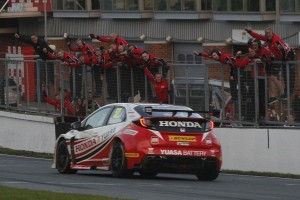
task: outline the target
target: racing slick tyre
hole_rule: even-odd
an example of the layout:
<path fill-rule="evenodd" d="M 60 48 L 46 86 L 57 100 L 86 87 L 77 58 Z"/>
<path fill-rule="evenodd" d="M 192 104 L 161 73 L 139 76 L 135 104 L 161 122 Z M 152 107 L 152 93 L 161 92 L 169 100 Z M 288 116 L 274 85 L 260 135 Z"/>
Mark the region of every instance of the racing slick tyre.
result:
<path fill-rule="evenodd" d="M 59 173 L 64 174 L 73 174 L 77 172 L 77 170 L 70 169 L 70 158 L 69 154 L 65 140 L 61 140 L 57 146 L 56 153 L 56 167 Z"/>
<path fill-rule="evenodd" d="M 199 169 L 201 170 L 197 173 L 196 174 L 197 178 L 202 181 L 212 181 L 216 179 L 217 178 L 219 174 L 219 169 L 218 171 L 217 166 L 206 166 L 202 169 Z"/>
<path fill-rule="evenodd" d="M 111 156 L 111 168 L 113 177 L 122 178 L 131 176 L 133 173 L 132 171 L 127 169 L 127 160 L 125 156 L 123 144 L 119 141 L 118 141 L 113 144 Z"/>
<path fill-rule="evenodd" d="M 143 171 L 145 170 L 139 172 L 139 174 L 144 178 L 154 178 L 158 173 L 154 171 Z"/>

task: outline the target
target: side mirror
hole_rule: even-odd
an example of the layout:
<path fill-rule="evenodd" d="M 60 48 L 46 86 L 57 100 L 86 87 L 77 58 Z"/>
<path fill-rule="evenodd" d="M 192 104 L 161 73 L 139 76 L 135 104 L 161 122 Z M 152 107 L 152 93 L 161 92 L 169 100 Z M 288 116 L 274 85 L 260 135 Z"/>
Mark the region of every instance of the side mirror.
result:
<path fill-rule="evenodd" d="M 78 130 L 81 128 L 81 122 L 79 121 L 75 121 L 77 122 L 73 122 L 71 125 L 71 129 Z"/>

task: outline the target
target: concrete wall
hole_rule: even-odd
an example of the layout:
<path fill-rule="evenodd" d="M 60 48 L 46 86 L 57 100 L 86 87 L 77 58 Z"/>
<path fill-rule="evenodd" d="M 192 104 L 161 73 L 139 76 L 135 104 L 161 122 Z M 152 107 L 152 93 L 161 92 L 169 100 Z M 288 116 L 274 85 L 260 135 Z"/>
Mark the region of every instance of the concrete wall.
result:
<path fill-rule="evenodd" d="M 216 128 L 214 132 L 220 141 L 222 146 L 223 154 L 223 164 L 222 169 L 238 170 L 245 171 L 272 172 L 298 174 L 300 174 L 300 158 L 299 154 L 300 150 L 300 134 L 299 130 L 285 129 L 238 129 Z"/>
<path fill-rule="evenodd" d="M 37 152 L 52 153 L 54 152 L 55 134 L 55 128 L 54 119 L 51 117 L 38 116 L 12 113 L 0 111 L 0 122 L 1 126 L 0 131 L 0 146 L 2 147 L 14 149 L 19 150 L 25 150 Z"/>
<path fill-rule="evenodd" d="M 223 128 L 215 128 L 215 134 L 221 142 L 223 153 L 223 165 L 222 169 L 248 171 L 269 172 L 288 173 L 300 175 L 300 135 L 299 130 L 285 129 L 253 129 Z M 53 153 L 55 138 L 55 125 L 53 117 L 37 116 L 4 112 L 0 111 L 0 146 L 18 150 L 25 150 L 37 152 Z"/>

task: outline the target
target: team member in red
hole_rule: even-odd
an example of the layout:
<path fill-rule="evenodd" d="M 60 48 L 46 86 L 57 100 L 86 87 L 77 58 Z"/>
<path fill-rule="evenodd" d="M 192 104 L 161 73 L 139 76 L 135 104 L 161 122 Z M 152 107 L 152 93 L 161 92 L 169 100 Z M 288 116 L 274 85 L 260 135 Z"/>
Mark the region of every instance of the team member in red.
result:
<path fill-rule="evenodd" d="M 237 75 L 237 69 L 235 65 L 236 59 L 234 55 L 223 53 L 217 49 L 213 49 L 210 54 L 210 55 L 205 52 L 201 52 L 199 53 L 196 51 L 192 52 L 197 56 L 201 56 L 204 57 L 211 58 L 216 61 L 220 62 L 224 64 L 228 64 L 231 68 L 230 73 L 230 79 L 229 84 L 230 82 L 231 97 L 233 101 L 236 101 L 238 96 L 237 95 L 237 80 L 238 82 Z"/>
<path fill-rule="evenodd" d="M 62 61 L 64 65 L 70 67 L 71 71 L 70 72 L 69 80 L 70 84 L 70 90 L 72 91 L 72 95 L 75 97 L 79 97 L 81 96 L 81 92 L 82 74 L 82 67 L 79 65 L 78 60 L 73 54 L 66 52 L 63 50 L 59 50 L 57 53 L 57 55 L 55 55 L 49 52 L 47 52 L 47 49 L 43 49 L 44 52 L 52 59 L 58 60 Z M 73 78 L 73 73 L 75 73 L 75 79 L 74 81 Z M 75 91 L 73 87 L 74 86 L 74 82 L 75 80 Z"/>
<path fill-rule="evenodd" d="M 102 37 L 104 36 L 99 36 L 95 37 L 95 36 L 92 32 L 90 35 L 91 38 L 96 38 L 98 40 L 102 42 L 108 43 L 112 43 L 116 44 L 116 49 L 117 51 L 120 45 L 127 46 L 128 44 L 126 40 L 121 37 L 116 33 L 112 33 L 110 34 L 110 38 Z"/>
<path fill-rule="evenodd" d="M 251 76 L 253 80 L 252 82 L 249 82 L 249 86 L 248 90 L 250 93 L 250 97 L 252 102 L 256 102 L 254 100 L 255 93 L 254 84 L 255 73 L 254 64 L 256 62 L 261 62 L 251 44 L 251 48 L 250 46 L 248 51 L 249 51 L 245 56 L 245 57 L 240 56 L 241 52 L 238 56 L 236 60 L 236 66 L 244 68 L 245 67 L 249 64 L 251 64 Z M 258 77 L 257 76 L 258 84 L 258 101 L 259 119 L 261 120 L 265 119 L 265 108 L 266 110 L 265 101 L 265 80 L 264 75 L 265 77 L 265 71 L 264 64 L 261 63 L 257 63 Z M 255 113 L 251 111 L 248 115 L 252 116 L 254 118 L 253 114 Z M 255 108 L 255 103 L 251 105 L 248 106 L 253 106 L 252 108 L 250 107 L 250 109 Z"/>
<path fill-rule="evenodd" d="M 283 61 L 287 60 L 287 56 L 290 49 L 286 44 L 278 35 L 274 34 L 272 28 L 269 27 L 265 29 L 265 35 L 262 35 L 255 32 L 247 28 L 245 29 L 251 36 L 255 38 L 266 42 L 265 44 L 268 48 L 273 54 L 277 60 L 281 60 Z"/>
<path fill-rule="evenodd" d="M 144 66 L 149 68 L 149 69 L 153 74 L 157 74 L 155 73 L 159 72 L 159 67 L 162 67 L 162 76 L 165 77 L 166 77 L 169 70 L 169 68 L 164 60 L 160 58 L 158 58 L 154 55 L 153 54 L 149 54 L 147 51 L 143 51 L 141 55 L 141 56 L 143 60 Z"/>
<path fill-rule="evenodd" d="M 155 93 L 154 96 L 154 102 L 163 103 L 168 103 L 168 81 L 165 79 L 163 79 L 161 74 L 160 73 L 156 73 L 154 77 L 152 73 L 151 73 L 147 67 L 144 67 L 144 71 L 147 76 L 150 80 L 154 88 Z"/>
<path fill-rule="evenodd" d="M 269 27 L 265 29 L 265 35 L 262 35 L 255 32 L 247 28 L 245 30 L 253 37 L 260 40 L 265 41 L 265 44 L 275 57 L 276 60 L 281 61 L 290 61 L 294 60 L 295 56 L 295 54 L 293 50 L 277 35 L 273 32 L 272 28 Z M 290 83 L 289 81 L 290 91 L 293 91 L 294 87 L 295 77 L 295 66 L 290 64 L 289 67 Z M 286 88 L 287 86 L 286 65 L 283 65 L 283 74 L 285 85 Z M 274 65 L 273 63 L 273 67 L 277 67 Z M 278 68 L 282 66 L 277 66 Z"/>
<path fill-rule="evenodd" d="M 85 58 L 85 64 L 89 65 L 90 66 L 92 65 L 92 61 L 95 56 L 94 51 L 94 50 L 90 45 L 85 43 L 82 39 L 77 39 L 76 42 L 76 46 L 78 47 L 72 47 L 69 41 L 68 42 L 68 46 L 69 50 L 76 52 L 80 52 L 84 54 Z"/>
<path fill-rule="evenodd" d="M 94 81 L 95 89 L 95 96 L 101 96 L 102 90 L 103 73 L 102 69 L 103 59 L 102 51 L 104 47 L 99 48 L 95 49 L 95 55 L 96 55 L 93 59 L 93 65 L 92 69 Z"/>
<path fill-rule="evenodd" d="M 56 95 L 54 99 L 48 97 L 44 88 L 43 89 L 43 94 L 46 102 L 54 106 L 59 110 L 61 110 L 61 98 L 59 94 Z M 70 101 L 71 94 L 70 91 L 66 91 L 65 89 L 65 92 L 64 105 L 67 110 L 68 115 L 74 115 L 75 113 L 75 111 Z"/>
<path fill-rule="evenodd" d="M 285 99 L 284 88 L 280 80 L 278 80 L 277 75 L 278 77 L 280 71 L 273 65 L 272 64 L 273 59 L 274 61 L 274 56 L 270 50 L 263 46 L 262 45 L 260 40 L 256 38 L 253 42 L 253 48 L 255 51 L 258 58 L 262 61 L 266 63 L 266 69 L 268 77 L 269 89 L 269 99 L 268 103 L 271 104 L 273 103 L 277 100 L 276 95 L 276 88 L 278 91 L 280 100 L 281 99 Z"/>

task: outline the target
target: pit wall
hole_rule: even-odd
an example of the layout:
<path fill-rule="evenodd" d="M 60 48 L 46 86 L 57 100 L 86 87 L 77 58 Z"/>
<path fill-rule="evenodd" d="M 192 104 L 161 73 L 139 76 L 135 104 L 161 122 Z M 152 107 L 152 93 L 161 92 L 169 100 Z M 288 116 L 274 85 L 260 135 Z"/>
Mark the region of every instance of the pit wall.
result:
<path fill-rule="evenodd" d="M 214 131 L 222 146 L 223 156 L 223 164 L 222 169 L 248 171 L 267 172 L 288 173 L 300 175 L 300 156 L 298 155 L 300 151 L 300 134 L 299 129 L 261 129 L 239 128 L 215 128 Z M 24 150 L 36 152 L 53 153 L 55 140 L 55 122 L 54 118 L 50 117 L 21 114 L 0 111 L 0 146 L 17 150 Z"/>
<path fill-rule="evenodd" d="M 300 158 L 299 154 L 300 150 L 300 134 L 299 129 L 248 129 L 230 128 L 232 129 L 224 128 L 217 128 L 213 130 L 222 145 L 223 157 L 223 164 L 222 169 L 247 171 L 266 172 L 288 173 L 300 175 Z"/>
<path fill-rule="evenodd" d="M 23 150 L 36 152 L 47 153 L 53 153 L 54 149 L 55 137 L 55 127 L 54 118 L 42 116 L 21 114 L 16 113 L 6 112 L 0 111 L 0 146 L 3 147 L 18 150 Z"/>

